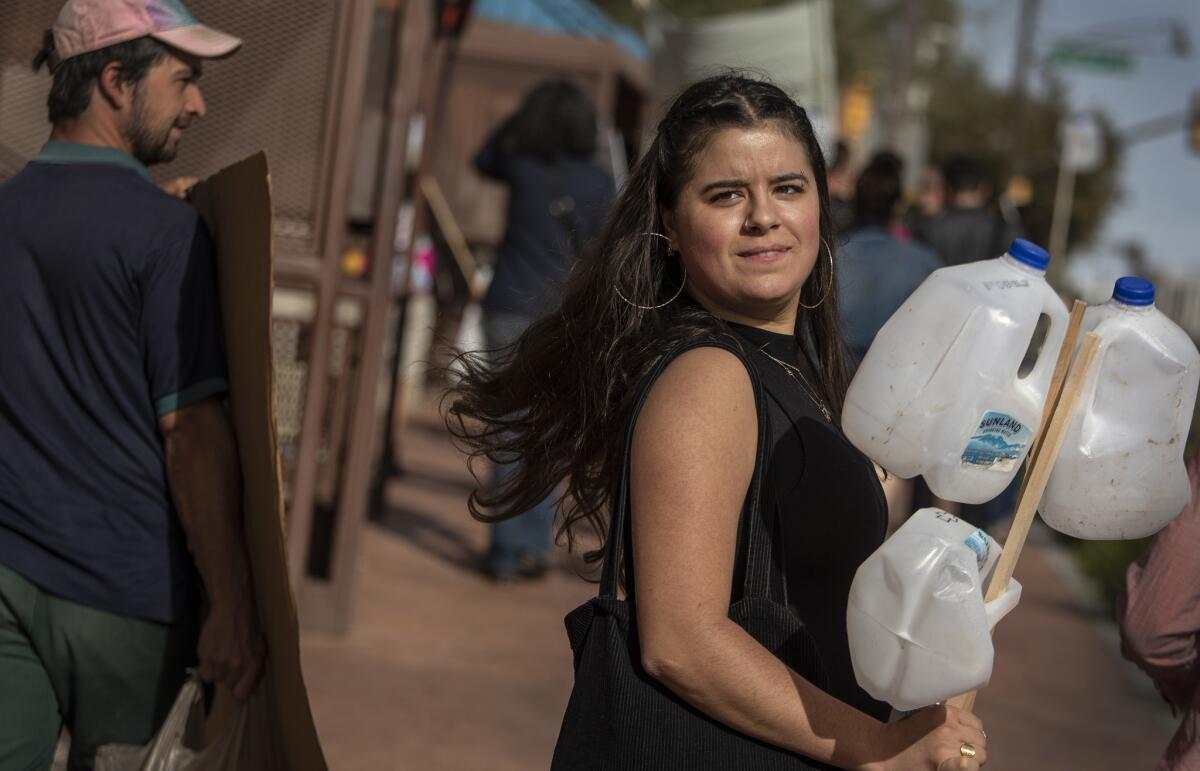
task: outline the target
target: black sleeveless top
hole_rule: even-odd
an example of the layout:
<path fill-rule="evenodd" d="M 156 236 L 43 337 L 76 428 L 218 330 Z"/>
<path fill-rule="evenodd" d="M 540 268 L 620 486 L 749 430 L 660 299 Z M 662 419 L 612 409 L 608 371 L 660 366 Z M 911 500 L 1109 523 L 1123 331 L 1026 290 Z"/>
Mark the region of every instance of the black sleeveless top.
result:
<path fill-rule="evenodd" d="M 890 714 L 890 706 L 869 696 L 855 681 L 849 652 L 846 615 L 850 586 L 858 566 L 881 545 L 886 535 L 887 509 L 883 492 L 871 462 L 846 439 L 838 426 L 826 420 L 806 388 L 771 356 L 800 368 L 809 384 L 817 382 L 814 373 L 793 337 L 729 322 L 729 327 L 742 340 L 764 387 L 770 443 L 764 488 L 773 497 L 778 531 L 776 555 L 785 578 L 789 604 L 810 631 L 820 651 L 831 695 L 884 722 Z"/>

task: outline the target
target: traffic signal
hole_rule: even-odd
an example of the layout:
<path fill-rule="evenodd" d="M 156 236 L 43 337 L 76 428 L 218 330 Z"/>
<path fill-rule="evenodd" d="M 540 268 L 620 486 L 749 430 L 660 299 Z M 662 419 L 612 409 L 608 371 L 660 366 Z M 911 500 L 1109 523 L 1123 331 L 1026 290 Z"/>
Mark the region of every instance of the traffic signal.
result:
<path fill-rule="evenodd" d="M 470 14 L 472 0 L 435 0 L 435 38 L 440 39 L 445 38 L 454 39 L 460 37 Z"/>
<path fill-rule="evenodd" d="M 1190 112 L 1188 128 L 1188 141 L 1191 151 L 1200 155 L 1200 90 L 1192 95 L 1191 112 Z"/>

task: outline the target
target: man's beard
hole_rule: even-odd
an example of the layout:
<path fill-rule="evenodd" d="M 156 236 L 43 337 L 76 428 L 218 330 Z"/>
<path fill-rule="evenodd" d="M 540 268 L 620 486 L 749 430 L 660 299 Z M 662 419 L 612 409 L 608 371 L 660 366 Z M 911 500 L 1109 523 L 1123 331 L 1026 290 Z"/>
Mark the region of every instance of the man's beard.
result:
<path fill-rule="evenodd" d="M 154 124 L 144 101 L 141 89 L 136 89 L 133 98 L 133 114 L 124 129 L 125 138 L 129 142 L 133 156 L 144 165 L 148 166 L 173 160 L 176 154 L 176 146 L 171 143 L 171 131 L 175 126 L 176 122 L 174 118 L 159 125 Z"/>

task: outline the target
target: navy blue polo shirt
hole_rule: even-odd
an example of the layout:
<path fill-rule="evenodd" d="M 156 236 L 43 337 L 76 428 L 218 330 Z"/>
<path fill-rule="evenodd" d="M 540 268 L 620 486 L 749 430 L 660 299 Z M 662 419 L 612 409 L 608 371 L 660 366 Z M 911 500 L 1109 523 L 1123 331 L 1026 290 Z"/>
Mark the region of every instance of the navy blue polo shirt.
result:
<path fill-rule="evenodd" d="M 48 592 L 105 611 L 162 622 L 174 621 L 195 599 L 195 572 L 168 488 L 158 417 L 228 390 L 213 243 L 193 207 L 159 190 L 138 161 L 115 149 L 51 141 L 29 165 L 0 187 L 0 562 Z"/>

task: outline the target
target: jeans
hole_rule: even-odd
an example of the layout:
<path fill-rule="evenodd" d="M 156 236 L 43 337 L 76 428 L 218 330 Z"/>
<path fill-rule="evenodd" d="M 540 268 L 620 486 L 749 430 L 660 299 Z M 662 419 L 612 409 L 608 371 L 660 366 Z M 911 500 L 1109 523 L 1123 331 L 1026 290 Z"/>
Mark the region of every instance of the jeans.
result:
<path fill-rule="evenodd" d="M 554 515 L 554 496 L 552 495 L 528 510 L 492 526 L 490 545 L 485 560 L 486 569 L 497 578 L 509 578 L 515 575 L 523 562 L 544 564 L 549 556 Z M 518 338 L 533 320 L 521 315 L 489 312 L 484 315 L 484 329 L 488 350 L 508 346 Z M 514 463 L 498 463 L 493 468 L 493 484 L 498 485 L 516 473 L 518 465 Z"/>

